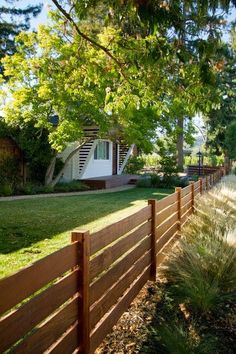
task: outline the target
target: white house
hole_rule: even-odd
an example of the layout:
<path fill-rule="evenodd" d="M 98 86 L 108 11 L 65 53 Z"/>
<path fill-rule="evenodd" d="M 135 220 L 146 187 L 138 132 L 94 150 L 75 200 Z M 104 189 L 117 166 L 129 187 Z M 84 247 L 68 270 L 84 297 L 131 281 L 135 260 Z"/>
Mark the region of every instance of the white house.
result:
<path fill-rule="evenodd" d="M 89 134 L 93 133 L 94 138 L 83 146 L 71 159 L 63 175 L 62 180 L 66 182 L 73 180 L 80 180 L 105 176 L 120 175 L 122 173 L 130 155 L 132 155 L 134 150 L 134 145 L 130 146 L 123 144 L 115 143 L 107 139 L 100 139 L 96 138 L 96 129 L 92 128 L 86 128 L 86 133 L 90 136 Z M 74 150 L 77 144 L 76 142 L 71 144 L 65 149 L 61 155 L 61 156 L 64 161 L 68 155 Z"/>

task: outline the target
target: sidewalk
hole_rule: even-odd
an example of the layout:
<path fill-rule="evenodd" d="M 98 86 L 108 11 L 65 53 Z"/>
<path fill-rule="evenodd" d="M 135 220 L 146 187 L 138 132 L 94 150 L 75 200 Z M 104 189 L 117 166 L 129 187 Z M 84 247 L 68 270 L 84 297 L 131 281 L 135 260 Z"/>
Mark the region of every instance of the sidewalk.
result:
<path fill-rule="evenodd" d="M 13 196 L 5 197 L 0 197 L 0 202 L 5 201 L 23 200 L 28 199 L 44 198 L 59 197 L 80 196 L 80 195 L 101 194 L 109 193 L 118 192 L 124 191 L 132 189 L 136 187 L 135 185 L 125 185 L 123 186 L 116 187 L 114 188 L 106 189 L 94 190 L 79 192 L 59 193 L 40 194 L 30 195 Z"/>

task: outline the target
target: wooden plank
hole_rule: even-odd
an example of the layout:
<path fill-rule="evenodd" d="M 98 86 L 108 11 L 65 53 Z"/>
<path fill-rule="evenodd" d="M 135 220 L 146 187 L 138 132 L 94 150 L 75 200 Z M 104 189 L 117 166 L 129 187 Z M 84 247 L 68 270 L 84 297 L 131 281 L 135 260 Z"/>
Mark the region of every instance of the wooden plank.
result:
<path fill-rule="evenodd" d="M 151 249 L 151 236 L 149 235 L 135 248 L 123 258 L 116 264 L 110 270 L 97 280 L 90 286 L 90 306 L 96 301 L 116 282 L 135 262 L 147 251 Z"/>
<path fill-rule="evenodd" d="M 192 208 L 189 209 L 189 210 L 185 212 L 186 213 L 182 215 L 181 222 L 184 223 L 188 217 L 188 216 L 192 214 Z"/>
<path fill-rule="evenodd" d="M 79 307 L 81 304 L 81 300 L 78 296 L 69 301 L 69 303 L 65 307 L 59 310 L 55 313 L 49 319 L 38 326 L 37 327 L 36 331 L 27 337 L 12 350 L 11 353 L 23 354 L 27 353 L 31 353 L 38 354 L 43 352 L 50 347 L 53 343 L 57 341 L 60 336 L 72 325 L 78 320 L 78 315 Z"/>
<path fill-rule="evenodd" d="M 82 327 L 79 333 L 79 344 L 83 353 L 84 354 L 89 354 L 90 348 L 90 341 L 89 336 L 90 332 L 89 327 L 90 320 L 89 301 L 89 285 L 90 263 L 90 235 L 89 231 L 82 231 L 74 230 L 71 234 L 71 241 L 73 242 L 77 241 L 78 245 L 78 250 L 80 254 L 80 264 L 79 264 L 81 275 L 81 297 L 82 295 L 80 312 L 78 312 L 79 319 L 81 317 Z M 78 282 L 78 286 L 80 285 Z"/>
<path fill-rule="evenodd" d="M 160 209 L 160 212 L 163 208 L 164 209 L 170 205 L 178 201 L 177 200 L 178 193 L 175 192 L 168 196 L 162 199 L 157 201 L 157 213 Z"/>
<path fill-rule="evenodd" d="M 46 354 L 69 354 L 73 353 L 76 349 L 79 349 L 78 345 L 79 341 L 79 337 L 78 334 L 79 330 L 78 326 L 78 322 L 74 322 L 76 323 L 70 327 L 59 339 L 59 340 L 52 345 L 45 353 Z"/>
<path fill-rule="evenodd" d="M 174 213 L 178 210 L 178 204 L 177 202 L 164 209 L 158 214 L 156 218 L 157 220 L 157 226 L 161 224 L 163 222 Z"/>
<path fill-rule="evenodd" d="M 198 181 L 194 183 L 194 188 L 195 190 L 200 187 L 200 182 L 198 179 Z"/>
<path fill-rule="evenodd" d="M 127 309 L 130 304 L 140 291 L 149 278 L 150 270 L 151 266 L 148 266 L 143 272 L 140 277 L 136 280 L 119 301 L 114 308 L 112 308 L 105 318 L 99 324 L 94 330 L 91 335 L 91 352 L 92 354 L 105 337 L 111 330 L 113 326 L 118 320 L 126 309 Z"/>
<path fill-rule="evenodd" d="M 187 204 L 191 199 L 192 201 L 192 195 L 190 192 L 189 194 L 185 196 L 185 197 L 181 199 L 181 206 L 183 206 Z"/>
<path fill-rule="evenodd" d="M 191 200 L 186 204 L 185 204 L 184 208 L 183 206 L 181 210 L 182 214 L 183 215 L 184 215 L 186 211 L 190 209 L 192 206 L 192 200 Z"/>
<path fill-rule="evenodd" d="M 166 231 L 166 234 L 165 232 L 159 240 L 158 238 L 157 245 L 157 253 L 167 244 L 172 237 L 178 230 L 178 223 L 174 223 L 171 228 Z"/>
<path fill-rule="evenodd" d="M 78 264 L 77 244 L 76 243 L 67 246 L 56 252 L 46 257 L 23 269 L 9 277 L 0 280 L 0 314 L 5 312 L 26 298 L 30 296 L 35 292 L 50 282 Z"/>
<path fill-rule="evenodd" d="M 165 246 L 157 255 L 157 261 L 158 267 L 161 264 L 168 255 L 168 254 L 180 237 L 180 236 L 179 232 L 176 232 Z"/>
<path fill-rule="evenodd" d="M 91 234 L 91 247 L 90 251 L 91 255 L 95 254 L 96 252 L 105 247 L 123 235 L 127 233 L 139 225 L 151 218 L 151 206 L 148 205 L 144 208 L 133 214 L 115 223 L 114 223 L 95 233 Z"/>
<path fill-rule="evenodd" d="M 64 303 L 78 291 L 78 270 L 75 270 L 74 272 L 62 278 L 55 284 L 38 295 L 22 306 L 0 320 L 0 352 L 2 352 L 8 348 L 16 342 L 39 323 L 43 320 Z"/>
<path fill-rule="evenodd" d="M 148 221 L 137 229 L 125 237 L 119 240 L 114 244 L 107 248 L 101 253 L 90 261 L 90 282 L 93 279 L 106 269 L 120 257 L 137 244 L 143 239 L 146 235 L 151 234 L 151 221 Z"/>
<path fill-rule="evenodd" d="M 196 189 L 195 190 L 195 196 L 198 196 L 196 195 L 201 194 L 201 188 L 200 187 Z"/>
<path fill-rule="evenodd" d="M 151 264 L 151 251 L 149 250 L 125 273 L 122 276 L 112 287 L 108 289 L 108 290 L 100 300 L 94 304 L 94 305 L 91 309 L 91 328 L 92 330 L 95 326 L 112 306 L 114 306 L 118 300 L 134 281 L 142 272 L 147 266 Z"/>
<path fill-rule="evenodd" d="M 178 221 L 178 211 L 175 213 L 163 223 L 157 227 L 157 235 L 159 239 L 174 223 Z"/>
<path fill-rule="evenodd" d="M 182 197 L 183 197 L 190 193 L 191 191 L 191 184 L 186 187 L 182 189 Z"/>

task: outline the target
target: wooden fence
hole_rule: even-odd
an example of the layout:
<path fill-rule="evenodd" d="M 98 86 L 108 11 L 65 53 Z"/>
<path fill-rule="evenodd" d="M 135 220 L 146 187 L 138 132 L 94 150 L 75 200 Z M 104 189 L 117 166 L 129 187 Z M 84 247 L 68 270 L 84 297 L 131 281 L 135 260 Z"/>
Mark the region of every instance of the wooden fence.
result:
<path fill-rule="evenodd" d="M 210 189 L 221 177 L 221 170 L 184 188 L 177 188 L 174 193 L 159 201 L 150 199 L 147 206 L 135 213 L 91 235 L 88 231 L 72 231 L 71 244 L 10 276 L 0 281 L 0 347 L 0 352 L 23 353 L 78 353 L 93 353 L 121 316 L 148 280 L 155 280 L 158 266 L 163 259 L 168 248 L 180 234 L 181 228 L 193 211 L 195 200 L 206 190 Z"/>

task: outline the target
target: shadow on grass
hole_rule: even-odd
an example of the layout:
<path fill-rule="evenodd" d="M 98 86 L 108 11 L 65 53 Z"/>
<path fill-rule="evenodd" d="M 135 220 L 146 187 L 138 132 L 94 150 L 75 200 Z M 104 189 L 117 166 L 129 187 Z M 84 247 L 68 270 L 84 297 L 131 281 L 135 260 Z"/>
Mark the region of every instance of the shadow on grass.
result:
<path fill-rule="evenodd" d="M 113 213 L 133 205 L 139 200 L 156 199 L 160 199 L 173 192 L 173 190 L 140 188 L 136 188 L 127 191 L 105 194 L 75 196 L 71 197 L 45 198 L 26 200 L 22 200 L 7 202 L 0 202 L 0 254 L 8 254 L 24 248 L 30 247 L 40 241 L 54 238 L 56 235 L 64 233 L 92 222 L 101 218 L 107 217 L 107 224 L 109 224 L 109 215 Z"/>

